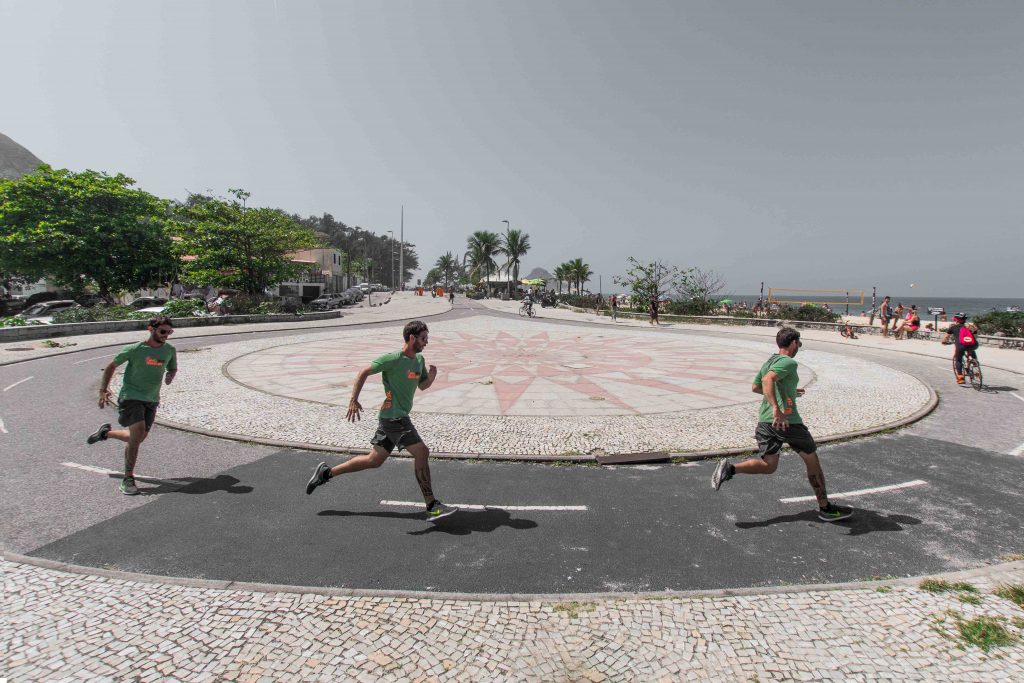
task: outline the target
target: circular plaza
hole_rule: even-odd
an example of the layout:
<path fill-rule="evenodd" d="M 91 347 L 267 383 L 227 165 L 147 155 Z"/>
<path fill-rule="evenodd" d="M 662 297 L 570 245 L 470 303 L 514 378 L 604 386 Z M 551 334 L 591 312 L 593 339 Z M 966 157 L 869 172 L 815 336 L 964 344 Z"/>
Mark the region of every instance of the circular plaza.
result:
<path fill-rule="evenodd" d="M 760 396 L 751 392 L 751 380 L 773 349 L 768 342 L 684 334 L 662 335 L 636 330 L 597 329 L 493 317 L 433 321 L 425 360 L 439 369 L 434 386 L 417 395 L 413 417 L 436 455 L 525 458 L 589 458 L 597 454 L 661 452 L 682 455 L 751 448 Z M 357 373 L 375 357 L 401 348 L 401 324 L 393 328 L 337 331 L 280 339 L 247 340 L 197 349 L 181 360 L 190 370 L 165 392 L 160 419 L 173 427 L 247 440 L 350 451 L 364 451 L 375 427 L 374 411 L 384 396 L 379 376 L 372 376 L 361 393 L 365 419 L 354 424 L 345 421 L 344 411 Z M 934 402 L 934 393 L 914 376 L 869 361 L 826 352 L 806 350 L 799 355 L 801 384 L 807 392 L 799 408 L 819 440 L 879 431 L 922 415 Z"/>

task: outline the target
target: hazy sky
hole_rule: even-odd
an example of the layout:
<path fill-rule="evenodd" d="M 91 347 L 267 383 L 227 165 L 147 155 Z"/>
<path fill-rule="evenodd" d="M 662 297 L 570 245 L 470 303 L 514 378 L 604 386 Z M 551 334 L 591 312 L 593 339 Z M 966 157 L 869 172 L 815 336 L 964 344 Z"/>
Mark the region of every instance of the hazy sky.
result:
<path fill-rule="evenodd" d="M 529 233 L 533 247 L 523 262 L 526 270 L 581 256 L 603 280 L 605 292 L 629 255 L 719 270 L 733 293 L 756 293 L 761 280 L 774 287 L 881 290 L 926 296 L 1024 296 L 1024 2 L 836 2 L 368 1 L 98 1 L 0 0 L 0 57 L 4 66 L 0 130 L 54 166 L 127 173 L 146 190 L 170 199 L 199 191 L 246 187 L 253 203 L 305 214 L 331 213 L 339 220 L 377 232 L 398 231 L 401 205 L 405 205 L 405 232 L 427 266 L 448 249 L 461 256 L 472 230 L 503 231 L 503 218 Z"/>

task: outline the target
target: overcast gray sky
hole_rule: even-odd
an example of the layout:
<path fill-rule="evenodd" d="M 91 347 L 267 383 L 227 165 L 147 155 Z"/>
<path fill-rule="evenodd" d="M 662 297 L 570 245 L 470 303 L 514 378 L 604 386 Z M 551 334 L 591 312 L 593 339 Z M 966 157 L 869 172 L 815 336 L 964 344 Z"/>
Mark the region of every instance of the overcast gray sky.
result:
<path fill-rule="evenodd" d="M 105 1 L 0 0 L 0 55 L 4 68 L 0 130 L 54 166 L 127 173 L 153 194 L 181 199 L 190 191 L 246 187 L 255 203 L 304 214 L 332 213 L 339 220 L 380 233 L 399 228 L 400 206 L 405 205 L 405 232 L 427 266 L 448 249 L 460 255 L 472 230 L 504 230 L 503 218 L 532 237 L 525 269 L 581 257 L 602 277 L 606 292 L 628 255 L 719 270 L 733 293 L 756 293 L 761 280 L 774 287 L 881 290 L 925 296 L 1022 296 L 1024 190 L 1024 2 L 760 2 L 448 1 L 324 2 L 279 0 Z"/>

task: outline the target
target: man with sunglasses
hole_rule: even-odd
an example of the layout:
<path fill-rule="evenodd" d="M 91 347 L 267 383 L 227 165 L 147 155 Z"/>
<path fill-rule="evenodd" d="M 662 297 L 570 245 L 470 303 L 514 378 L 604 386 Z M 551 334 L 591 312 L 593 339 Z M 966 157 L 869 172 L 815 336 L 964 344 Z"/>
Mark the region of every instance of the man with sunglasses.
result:
<path fill-rule="evenodd" d="M 723 483 L 737 474 L 771 474 L 776 471 L 782 446 L 788 443 L 804 461 L 809 481 L 819 505 L 818 518 L 823 521 L 834 522 L 846 520 L 852 516 L 852 509 L 834 505 L 828 500 L 823 472 L 816 451 L 815 441 L 803 422 L 796 407 L 796 399 L 804 394 L 804 390 L 798 388 L 797 364 L 794 358 L 802 345 L 799 332 L 793 328 L 783 327 L 777 334 L 776 340 L 778 349 L 763 365 L 753 381 L 752 392 L 763 395 L 755 436 L 759 449 L 758 455 L 734 465 L 723 458 L 715 469 L 712 479 L 712 487 L 717 491 Z"/>
<path fill-rule="evenodd" d="M 134 471 L 140 445 L 146 438 L 154 422 L 159 400 L 161 382 L 170 385 L 177 371 L 176 349 L 165 340 L 174 332 L 171 320 L 165 316 L 157 316 L 148 322 L 149 339 L 125 346 L 105 368 L 99 392 L 99 405 L 101 409 L 113 403 L 109 384 L 118 366 L 127 362 L 122 386 L 118 398 L 119 424 L 127 429 L 113 430 L 108 422 L 87 438 L 87 443 L 92 444 L 112 438 L 126 443 L 124 454 L 124 476 L 118 489 L 125 495 L 137 495 L 139 491 L 135 484 Z"/>

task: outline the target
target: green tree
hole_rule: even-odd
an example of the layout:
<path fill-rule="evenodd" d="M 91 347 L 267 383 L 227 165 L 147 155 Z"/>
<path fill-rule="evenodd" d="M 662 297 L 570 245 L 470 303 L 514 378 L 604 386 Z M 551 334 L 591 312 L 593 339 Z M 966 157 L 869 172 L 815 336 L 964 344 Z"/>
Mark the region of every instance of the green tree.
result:
<path fill-rule="evenodd" d="M 578 296 L 581 292 L 581 286 L 590 280 L 593 274 L 588 264 L 584 263 L 580 257 L 566 263 L 570 280 L 575 283 Z"/>
<path fill-rule="evenodd" d="M 468 264 L 470 268 L 469 277 L 479 280 L 482 272 L 485 282 L 489 280 L 490 274 L 497 266 L 494 257 L 498 250 L 500 243 L 499 235 L 489 231 L 475 231 L 467 240 L 467 250 L 463 262 Z M 489 284 L 485 284 L 485 292 L 488 292 Z"/>
<path fill-rule="evenodd" d="M 192 284 L 238 289 L 252 295 L 262 294 L 267 287 L 297 276 L 309 266 L 292 262 L 288 257 L 288 253 L 321 246 L 311 231 L 280 210 L 265 208 L 246 208 L 240 199 L 249 196 L 238 190 L 232 190 L 237 199 L 231 200 L 204 195 L 192 195 L 182 209 L 177 231 L 176 252 L 186 257 L 181 279 Z"/>
<path fill-rule="evenodd" d="M 570 278 L 568 265 L 565 262 L 556 267 L 553 274 L 557 280 L 558 288 L 558 293 L 562 294 L 562 287 L 563 283 L 568 282 Z"/>
<path fill-rule="evenodd" d="M 512 296 L 513 281 L 518 285 L 520 263 L 521 257 L 525 255 L 530 248 L 529 234 L 517 229 L 507 229 L 505 234 L 501 236 L 498 251 L 507 257 L 506 264 L 507 271 L 511 271 L 512 277 L 509 282 L 509 296 Z"/>
<path fill-rule="evenodd" d="M 634 308 L 643 309 L 652 298 L 661 299 L 663 295 L 673 289 L 677 289 L 682 275 L 678 268 L 667 265 L 660 261 L 642 262 L 631 256 L 627 258 L 629 266 L 626 275 L 614 277 L 615 282 L 628 288 L 631 293 L 630 300 Z"/>
<path fill-rule="evenodd" d="M 91 170 L 78 173 L 41 164 L 36 173 L 0 182 L 0 272 L 36 280 L 47 276 L 58 286 L 80 292 L 90 284 L 109 302 L 115 294 L 165 282 L 171 278 L 175 266 L 167 227 L 170 221 L 166 201 L 132 187 L 136 181 L 122 174 L 112 176 Z"/>
<path fill-rule="evenodd" d="M 435 264 L 435 269 L 440 273 L 444 283 L 445 289 L 448 290 L 450 286 L 450 282 L 458 278 L 459 264 L 455 256 L 449 251 L 439 257 Z"/>

